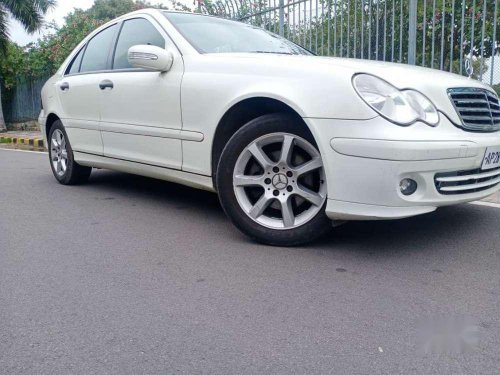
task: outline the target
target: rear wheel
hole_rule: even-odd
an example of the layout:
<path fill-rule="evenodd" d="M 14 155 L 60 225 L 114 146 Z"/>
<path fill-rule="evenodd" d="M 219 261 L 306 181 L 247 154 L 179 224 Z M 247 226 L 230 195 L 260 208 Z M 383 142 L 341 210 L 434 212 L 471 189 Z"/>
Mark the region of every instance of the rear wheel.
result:
<path fill-rule="evenodd" d="M 325 233 L 330 227 L 330 220 L 325 216 L 326 194 L 326 182 L 321 156 L 309 131 L 294 117 L 282 114 L 274 114 L 260 117 L 243 126 L 229 141 L 222 153 L 217 172 L 217 185 L 221 203 L 226 213 L 237 227 L 244 233 L 261 242 L 273 245 L 288 246 L 309 242 Z"/>
<path fill-rule="evenodd" d="M 79 165 L 74 160 L 73 152 L 66 133 L 61 121 L 59 120 L 54 123 L 49 132 L 48 143 L 50 163 L 54 176 L 61 184 L 70 185 L 85 183 L 89 178 L 92 168 Z"/>

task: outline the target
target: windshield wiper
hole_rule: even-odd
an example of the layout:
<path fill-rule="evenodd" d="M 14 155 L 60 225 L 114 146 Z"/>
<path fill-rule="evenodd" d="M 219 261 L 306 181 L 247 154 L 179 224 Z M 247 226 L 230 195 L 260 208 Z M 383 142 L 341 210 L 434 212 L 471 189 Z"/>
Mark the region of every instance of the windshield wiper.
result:
<path fill-rule="evenodd" d="M 273 51 L 275 52 L 269 51 L 262 51 L 258 50 L 256 51 L 249 51 L 249 53 L 256 53 L 273 54 L 278 54 L 289 55 L 293 55 L 293 53 L 287 52 L 283 52 Z"/>

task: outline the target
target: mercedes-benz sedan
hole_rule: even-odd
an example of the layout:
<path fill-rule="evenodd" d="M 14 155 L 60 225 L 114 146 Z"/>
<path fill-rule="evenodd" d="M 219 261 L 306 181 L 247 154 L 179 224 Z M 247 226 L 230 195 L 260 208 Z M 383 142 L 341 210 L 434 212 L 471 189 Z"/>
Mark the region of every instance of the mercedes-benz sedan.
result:
<path fill-rule="evenodd" d="M 433 211 L 438 207 L 481 199 L 499 190 L 500 178 L 500 107 L 498 97 L 490 87 L 457 75 L 405 65 L 347 59 L 318 57 L 287 40 L 261 29 L 246 24 L 201 15 L 155 10 L 140 10 L 107 23 L 83 40 L 44 87 L 42 94 L 43 108 L 39 120 L 48 145 L 50 162 L 55 177 L 62 185 L 86 182 L 93 168 L 107 168 L 167 180 L 218 193 L 224 211 L 240 230 L 256 240 L 275 245 L 294 245 L 307 242 L 325 233 L 334 221 L 404 218 Z"/>

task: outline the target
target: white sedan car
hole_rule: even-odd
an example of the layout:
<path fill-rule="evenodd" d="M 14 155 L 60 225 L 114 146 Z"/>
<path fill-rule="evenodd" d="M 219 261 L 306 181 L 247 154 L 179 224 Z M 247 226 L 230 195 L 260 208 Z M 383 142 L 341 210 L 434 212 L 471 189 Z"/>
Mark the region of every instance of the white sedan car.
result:
<path fill-rule="evenodd" d="M 242 232 L 261 242 L 281 246 L 305 243 L 325 233 L 333 221 L 405 218 L 434 211 L 437 207 L 481 199 L 500 189 L 500 107 L 498 97 L 490 87 L 457 75 L 405 65 L 347 59 L 319 57 L 276 35 L 250 25 L 202 15 L 154 10 L 141 10 L 116 19 L 99 28 L 78 45 L 54 76 L 45 85 L 42 92 L 43 107 L 39 121 L 49 149 L 50 163 L 55 177 L 62 185 L 86 182 L 93 167 L 112 169 L 162 179 L 217 192 L 224 211 Z"/>

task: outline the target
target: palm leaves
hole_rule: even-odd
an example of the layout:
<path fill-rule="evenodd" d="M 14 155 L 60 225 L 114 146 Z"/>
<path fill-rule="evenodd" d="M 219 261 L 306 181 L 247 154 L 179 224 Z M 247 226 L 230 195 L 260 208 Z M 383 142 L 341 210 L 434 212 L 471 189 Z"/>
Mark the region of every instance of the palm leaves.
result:
<path fill-rule="evenodd" d="M 23 25 L 27 32 L 32 33 L 41 27 L 43 23 L 43 17 L 48 10 L 55 5 L 56 0 L 0 0 L 0 50 L 5 51 L 6 44 L 9 36 L 8 31 L 8 16 L 9 14 Z"/>
<path fill-rule="evenodd" d="M 8 30 L 8 19 L 10 15 L 17 20 L 23 25 L 27 32 L 32 33 L 41 27 L 43 23 L 43 17 L 48 10 L 55 5 L 56 0 L 0 0 L 0 56 L 6 52 L 9 35 Z M 1 94 L 1 81 L 0 84 L 0 131 L 5 130 L 5 124 L 2 111 Z"/>
<path fill-rule="evenodd" d="M 7 26 L 8 15 L 5 9 L 1 6 L 0 7 L 0 52 L 5 51 L 7 46 L 8 35 Z"/>

